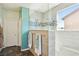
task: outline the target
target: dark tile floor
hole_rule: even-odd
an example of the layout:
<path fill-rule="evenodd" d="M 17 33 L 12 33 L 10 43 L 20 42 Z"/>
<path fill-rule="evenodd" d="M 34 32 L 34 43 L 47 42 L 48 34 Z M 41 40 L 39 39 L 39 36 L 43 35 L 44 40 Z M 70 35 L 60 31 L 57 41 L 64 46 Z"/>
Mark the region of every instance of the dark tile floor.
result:
<path fill-rule="evenodd" d="M 19 46 L 11 46 L 9 47 L 3 48 L 0 53 L 0 56 L 35 56 L 29 51 L 31 50 L 21 51 L 21 47 Z"/>
<path fill-rule="evenodd" d="M 28 50 L 24 51 L 22 51 L 22 55 L 25 56 L 35 56 Z"/>

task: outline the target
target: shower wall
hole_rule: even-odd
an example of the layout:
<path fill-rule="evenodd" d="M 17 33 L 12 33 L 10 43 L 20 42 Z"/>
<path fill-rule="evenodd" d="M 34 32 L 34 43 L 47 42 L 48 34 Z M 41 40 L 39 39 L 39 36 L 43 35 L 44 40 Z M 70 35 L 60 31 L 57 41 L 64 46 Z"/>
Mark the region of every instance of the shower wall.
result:
<path fill-rule="evenodd" d="M 56 30 L 58 20 L 57 19 L 57 13 L 58 11 L 63 9 L 73 4 L 71 3 L 72 4 L 68 3 L 62 3 L 53 8 L 47 11 L 42 15 L 44 15 L 44 19 L 48 20 L 49 24 L 51 22 L 57 23 L 55 25 L 47 27 L 50 28 L 47 30 L 53 31 L 51 30 Z M 58 25 L 59 25 L 59 24 L 58 23 Z"/>
<path fill-rule="evenodd" d="M 44 19 L 48 20 L 49 23 L 55 21 L 54 25 L 55 24 L 56 25 L 50 26 L 48 26 L 48 28 L 49 34 L 47 35 L 49 35 L 48 40 L 49 44 L 48 42 L 49 47 L 48 48 L 49 52 L 48 50 L 49 56 L 54 56 L 55 54 L 55 33 L 57 25 L 57 18 L 56 20 L 57 15 L 57 11 L 58 11 L 71 5 L 73 5 L 68 3 L 64 4 L 62 3 L 53 8 L 47 11 L 42 15 L 44 15 Z"/>
<path fill-rule="evenodd" d="M 49 32 L 48 37 L 48 55 L 50 56 L 54 56 L 55 54 L 55 31 L 49 31 L 48 34 Z"/>
<path fill-rule="evenodd" d="M 36 25 L 40 22 L 42 22 L 43 18 L 43 14 L 40 12 L 32 10 L 29 10 L 30 20 L 30 25 L 29 29 L 32 30 L 43 30 L 44 28 L 38 25 Z"/>
<path fill-rule="evenodd" d="M 55 55 L 60 56 L 79 56 L 79 46 L 78 48 L 79 44 L 79 31 L 58 31 L 56 32 L 55 33 Z"/>

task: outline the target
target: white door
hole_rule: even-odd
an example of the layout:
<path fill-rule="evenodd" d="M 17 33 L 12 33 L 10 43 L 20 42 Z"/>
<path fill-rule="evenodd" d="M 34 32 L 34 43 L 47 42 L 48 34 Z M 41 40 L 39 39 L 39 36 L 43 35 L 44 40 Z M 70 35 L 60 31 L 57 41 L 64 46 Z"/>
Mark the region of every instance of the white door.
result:
<path fill-rule="evenodd" d="M 19 17 L 19 13 L 18 12 L 7 10 L 9 11 L 5 11 L 4 18 L 4 46 L 11 46 L 18 45 L 18 25 Z"/>

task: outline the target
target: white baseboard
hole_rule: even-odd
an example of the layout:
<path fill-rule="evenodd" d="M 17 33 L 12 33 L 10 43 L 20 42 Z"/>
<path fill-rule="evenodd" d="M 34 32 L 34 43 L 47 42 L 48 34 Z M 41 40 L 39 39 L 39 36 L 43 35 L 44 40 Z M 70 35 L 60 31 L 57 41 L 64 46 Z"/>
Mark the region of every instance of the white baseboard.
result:
<path fill-rule="evenodd" d="M 30 49 L 31 48 L 27 48 L 25 49 L 21 49 L 21 51 L 25 51 Z"/>

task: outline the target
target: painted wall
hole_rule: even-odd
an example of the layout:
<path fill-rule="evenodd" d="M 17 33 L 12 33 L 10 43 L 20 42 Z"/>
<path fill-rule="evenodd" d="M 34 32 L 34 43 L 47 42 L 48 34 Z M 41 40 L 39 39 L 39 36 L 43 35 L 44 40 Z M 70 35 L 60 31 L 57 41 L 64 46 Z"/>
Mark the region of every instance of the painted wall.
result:
<path fill-rule="evenodd" d="M 76 30 L 74 31 L 79 30 L 79 14 L 78 16 L 79 12 L 79 9 L 77 10 L 71 14 L 66 17 L 65 16 L 64 23 L 64 30 L 71 30 L 69 31 L 74 30 Z"/>
<path fill-rule="evenodd" d="M 77 3 L 72 5 L 71 5 L 68 7 L 58 11 L 57 14 L 57 22 L 58 26 L 57 24 L 57 30 L 64 30 L 64 18 L 65 18 L 75 11 L 75 10 L 79 9 L 79 4 Z"/>
<path fill-rule="evenodd" d="M 55 32 L 55 54 L 59 56 L 59 55 L 64 56 L 79 56 L 79 31 L 59 31 Z"/>

